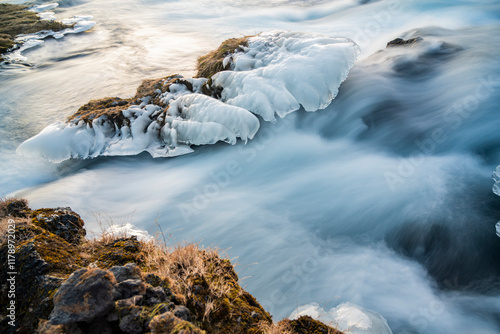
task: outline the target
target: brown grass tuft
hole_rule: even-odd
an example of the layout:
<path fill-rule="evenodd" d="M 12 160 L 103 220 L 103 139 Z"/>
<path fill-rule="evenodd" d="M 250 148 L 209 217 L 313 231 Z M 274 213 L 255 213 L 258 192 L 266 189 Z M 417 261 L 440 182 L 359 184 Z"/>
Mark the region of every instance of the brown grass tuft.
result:
<path fill-rule="evenodd" d="M 276 324 L 276 323 L 259 322 L 259 330 L 264 334 L 295 334 L 295 333 L 289 323 L 285 321 L 281 321 Z"/>
<path fill-rule="evenodd" d="M 220 45 L 218 49 L 198 58 L 197 67 L 198 71 L 196 77 L 205 78 L 211 78 L 215 73 L 228 69 L 223 67 L 223 61 L 226 56 L 234 52 L 238 51 L 242 51 L 242 47 L 248 46 L 248 38 L 253 36 L 246 36 L 241 38 L 232 38 L 225 41 Z"/>
<path fill-rule="evenodd" d="M 40 20 L 36 13 L 25 10 L 29 7 L 23 5 L 5 4 L 0 4 L 0 54 L 8 52 L 14 45 L 14 38 L 20 34 L 28 34 L 38 32 L 44 30 L 48 30 L 59 31 L 69 27 L 71 27 L 56 21 L 44 21 Z"/>

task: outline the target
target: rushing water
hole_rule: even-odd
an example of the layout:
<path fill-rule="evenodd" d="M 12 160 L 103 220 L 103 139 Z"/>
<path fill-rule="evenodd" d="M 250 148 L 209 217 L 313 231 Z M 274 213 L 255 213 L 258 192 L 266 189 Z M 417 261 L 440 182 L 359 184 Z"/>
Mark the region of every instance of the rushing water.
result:
<path fill-rule="evenodd" d="M 117 224 L 129 222 L 153 234 L 157 229 L 156 220 L 170 237 L 169 242 L 187 240 L 228 249 L 229 256 L 237 259 L 242 284 L 278 319 L 289 315 L 297 306 L 317 302 L 327 310 L 346 300 L 383 314 L 394 333 L 500 333 L 500 241 L 494 230 L 500 215 L 500 199 L 492 193 L 491 173 L 500 161 L 500 60 L 499 56 L 500 4 L 496 1 L 373 1 L 225 0 L 131 1 L 61 0 L 55 16 L 93 15 L 97 25 L 89 32 L 48 41 L 24 53 L 33 66 L 5 65 L 0 71 L 0 192 L 27 197 L 33 207 L 70 206 L 82 215 L 89 229 L 99 231 L 96 214 Z M 152 159 L 148 154 L 52 164 L 15 155 L 15 148 L 22 142 L 56 120 L 64 119 L 89 100 L 107 96 L 131 97 L 141 80 L 176 73 L 193 76 L 197 57 L 213 49 L 226 38 L 248 35 L 273 29 L 307 31 L 354 39 L 362 53 L 330 108 L 313 113 L 299 111 L 273 124 L 264 122 L 254 141 L 234 146 L 220 144 L 198 148 L 193 154 L 167 159 Z M 424 37 L 421 44 L 411 47 L 385 49 L 386 43 L 395 37 Z"/>

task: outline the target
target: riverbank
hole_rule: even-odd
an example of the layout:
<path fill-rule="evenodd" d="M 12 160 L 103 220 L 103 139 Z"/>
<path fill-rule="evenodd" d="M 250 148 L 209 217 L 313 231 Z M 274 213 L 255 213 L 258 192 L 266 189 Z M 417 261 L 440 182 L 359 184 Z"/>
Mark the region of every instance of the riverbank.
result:
<path fill-rule="evenodd" d="M 83 219 L 69 208 L 60 208 L 31 210 L 25 200 L 3 200 L 0 206 L 1 216 L 0 255 L 3 265 L 13 266 L 7 270 L 2 270 L 1 281 L 9 283 L 1 285 L 1 305 L 13 305 L 12 310 L 3 311 L 0 325 L 3 333 L 95 333 L 98 327 L 100 333 L 322 333 L 342 333 L 308 317 L 301 317 L 292 321 L 286 319 L 274 325 L 270 315 L 255 298 L 241 287 L 233 264 L 216 249 L 203 249 L 197 244 L 168 245 L 157 240 L 139 240 L 136 236 L 105 234 L 96 239 L 87 239 Z"/>
<path fill-rule="evenodd" d="M 52 20 L 42 20 L 34 11 L 28 11 L 29 7 L 24 5 L 5 4 L 1 3 L 0 6 L 0 61 L 4 60 L 3 59 L 2 55 L 13 50 L 17 43 L 15 40 L 17 35 L 24 34 L 30 34 L 39 32 L 45 30 L 50 30 L 56 32 L 71 27 L 60 22 Z"/>

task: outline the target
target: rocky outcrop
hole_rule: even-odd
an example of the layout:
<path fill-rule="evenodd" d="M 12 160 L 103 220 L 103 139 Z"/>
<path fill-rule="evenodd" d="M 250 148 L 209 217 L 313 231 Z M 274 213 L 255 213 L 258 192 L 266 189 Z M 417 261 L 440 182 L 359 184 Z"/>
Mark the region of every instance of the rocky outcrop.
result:
<path fill-rule="evenodd" d="M 16 309 L 15 328 L 9 325 L 10 318 L 0 318 L 0 333 L 123 333 L 130 334 L 153 333 L 182 333 L 186 334 L 219 333 L 269 333 L 264 328 L 274 326 L 270 314 L 264 310 L 255 298 L 240 287 L 237 275 L 230 261 L 221 258 L 216 250 L 203 250 L 192 244 L 169 249 L 150 242 L 140 242 L 136 237 L 114 238 L 108 236 L 98 240 L 85 240 L 84 223 L 80 216 L 68 208 L 30 210 L 25 200 L 0 201 L 0 216 L 3 226 L 9 220 L 15 220 L 16 247 Z M 285 324 L 294 330 L 285 333 L 323 333 L 326 326 L 311 319 L 305 320 L 301 319 Z M 0 249 L 0 261 L 7 262 L 9 246 L 2 235 Z M 8 306 L 8 284 L 2 284 L 0 291 L 0 303 Z M 0 282 L 7 282 L 8 273 L 4 270 L 0 274 Z"/>
<path fill-rule="evenodd" d="M 405 40 L 401 38 L 397 38 L 389 42 L 388 42 L 386 47 L 406 46 L 407 46 L 415 44 L 420 42 L 424 39 L 420 37 L 415 37 L 417 38 L 413 38 Z"/>

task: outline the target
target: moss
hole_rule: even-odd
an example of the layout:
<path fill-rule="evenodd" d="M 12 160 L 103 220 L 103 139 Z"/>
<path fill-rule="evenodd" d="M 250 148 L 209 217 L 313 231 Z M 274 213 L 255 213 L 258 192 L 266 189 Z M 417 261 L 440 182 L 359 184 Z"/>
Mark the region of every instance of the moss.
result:
<path fill-rule="evenodd" d="M 260 322 L 272 323 L 270 314 L 264 310 L 254 297 L 242 289 L 238 283 L 238 277 L 231 262 L 226 259 L 221 259 L 218 255 L 204 251 L 199 251 L 203 259 L 206 270 L 204 274 L 199 273 L 188 277 L 187 282 L 188 290 L 183 292 L 187 301 L 186 305 L 190 310 L 195 319 L 199 323 L 199 327 L 209 333 L 260 333 Z"/>
<path fill-rule="evenodd" d="M 65 276 L 68 275 L 83 265 L 83 262 L 77 248 L 58 236 L 48 231 L 44 230 L 41 233 L 19 244 L 15 251 L 19 254 L 19 263 L 26 263 L 26 265 L 32 265 L 31 261 L 30 261 L 25 258 L 23 260 L 23 255 L 31 256 L 33 248 L 36 252 L 45 263 L 43 267 L 43 271 L 55 274 L 57 273 Z M 23 266 L 21 265 L 18 271 L 23 271 Z M 27 250 L 27 252 L 23 252 L 23 248 Z"/>
<path fill-rule="evenodd" d="M 242 51 L 244 47 L 248 46 L 248 38 L 252 36 L 248 36 L 240 38 L 232 38 L 225 41 L 220 45 L 218 49 L 198 58 L 197 67 L 198 71 L 196 77 L 211 78 L 215 73 L 228 69 L 223 66 L 223 62 L 224 58 L 230 54 L 238 51 Z"/>
<path fill-rule="evenodd" d="M 91 262 L 94 262 L 99 268 L 107 269 L 113 266 L 124 265 L 130 262 L 133 262 L 140 265 L 142 262 L 143 255 L 140 250 L 140 243 L 134 235 L 133 237 L 127 238 L 117 239 L 110 243 L 96 249 L 92 255 L 91 253 Z"/>
<path fill-rule="evenodd" d="M 57 235 L 72 244 L 79 244 L 85 236 L 86 232 L 84 228 L 83 229 L 84 223 L 80 216 L 69 208 L 65 208 L 47 209 L 45 208 L 32 211 L 32 221 L 33 225 L 40 227 Z"/>
<path fill-rule="evenodd" d="M 201 330 L 192 324 L 186 321 L 181 321 L 175 326 L 171 332 L 171 334 L 203 334 L 206 332 L 202 330 Z"/>
<path fill-rule="evenodd" d="M 25 10 L 29 7 L 22 5 L 4 4 L 0 4 L 0 54 L 6 53 L 15 45 L 14 40 L 17 35 L 34 33 L 45 30 L 59 31 L 69 27 L 71 27 L 56 21 L 44 21 L 40 20 L 36 13 Z"/>
<path fill-rule="evenodd" d="M 309 316 L 302 316 L 295 320 L 290 320 L 286 319 L 281 321 L 280 324 L 285 325 L 289 328 L 292 333 L 297 334 L 342 334 L 342 332 L 337 330 L 336 329 L 326 325 L 321 322 L 314 319 Z"/>

